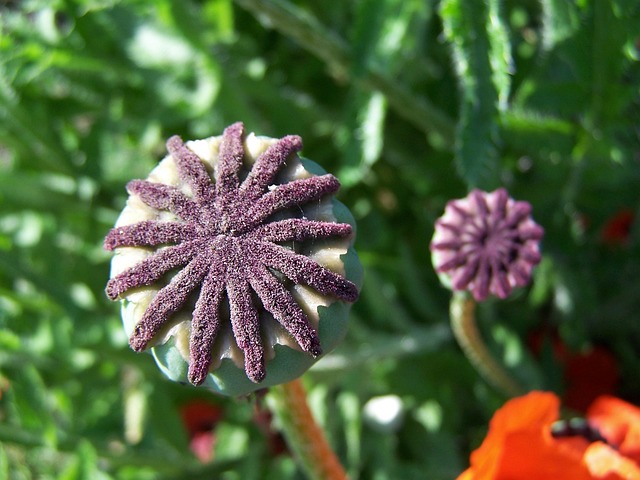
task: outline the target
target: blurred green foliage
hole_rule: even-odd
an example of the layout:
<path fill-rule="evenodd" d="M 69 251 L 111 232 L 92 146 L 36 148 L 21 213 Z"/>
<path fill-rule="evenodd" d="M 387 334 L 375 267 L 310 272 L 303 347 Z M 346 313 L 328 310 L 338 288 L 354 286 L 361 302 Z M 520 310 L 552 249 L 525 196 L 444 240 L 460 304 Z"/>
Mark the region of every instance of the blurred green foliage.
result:
<path fill-rule="evenodd" d="M 428 243 L 447 200 L 465 195 L 469 188 L 506 186 L 515 198 L 532 202 L 536 221 L 545 227 L 544 257 L 531 288 L 506 301 L 489 301 L 479 309 L 479 323 L 491 347 L 527 387 L 564 391 L 568 386 L 548 340 L 537 358 L 530 349 L 532 331 L 557 332 L 559 342 L 577 353 L 599 345 L 615 356 L 619 395 L 640 402 L 640 226 L 628 220 L 640 213 L 640 5 L 635 0 L 485 0 L 372 0 L 315 2 L 307 0 L 18 0 L 0 2 L 0 479 L 263 479 L 302 478 L 289 455 L 274 453 L 254 413 L 254 401 L 211 398 L 207 392 L 172 384 L 162 378 L 149 357 L 129 351 L 116 308 L 103 295 L 110 262 L 100 243 L 126 201 L 125 182 L 144 177 L 164 154 L 164 139 L 176 133 L 188 139 L 220 134 L 226 125 L 241 119 L 250 131 L 274 137 L 296 132 L 305 140 L 304 154 L 338 175 L 344 185 L 339 197 L 352 208 L 359 225 L 357 247 L 366 268 L 366 282 L 345 344 L 306 375 L 311 403 L 353 479 L 452 479 L 466 466 L 468 452 L 482 437 L 487 419 L 504 398 L 481 380 L 453 342 L 448 327 L 448 293 L 439 284 L 430 264 Z M 216 460 L 202 465 L 191 452 L 179 408 L 196 398 L 208 398 L 225 412 L 216 429 Z M 402 403 L 402 416 L 387 425 L 365 406 L 371 397 L 394 394 Z"/>

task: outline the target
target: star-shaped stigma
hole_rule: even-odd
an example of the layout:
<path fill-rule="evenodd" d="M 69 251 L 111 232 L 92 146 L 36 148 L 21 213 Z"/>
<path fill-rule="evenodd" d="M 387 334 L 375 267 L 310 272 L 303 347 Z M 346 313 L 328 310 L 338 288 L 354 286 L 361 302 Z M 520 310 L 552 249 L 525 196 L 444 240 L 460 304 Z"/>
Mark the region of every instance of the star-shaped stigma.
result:
<path fill-rule="evenodd" d="M 433 261 L 436 271 L 449 279 L 454 290 L 470 290 L 476 300 L 485 300 L 490 293 L 500 298 L 506 298 L 515 286 L 525 286 L 530 280 L 533 267 L 540 262 L 539 243 L 543 236 L 544 230 L 531 219 L 531 205 L 527 202 L 512 200 L 505 189 L 501 188 L 489 193 L 475 189 L 465 198 L 448 202 L 444 215 L 437 220 L 431 246 Z"/>
<path fill-rule="evenodd" d="M 303 217 L 301 207 L 312 202 L 317 202 L 338 190 L 339 182 L 333 175 L 327 174 L 274 184 L 279 173 L 303 146 L 298 136 L 286 136 L 270 146 L 257 158 L 246 175 L 241 172 L 246 170 L 243 123 L 236 123 L 225 129 L 220 144 L 217 164 L 214 168 L 213 180 L 203 161 L 176 136 L 168 140 L 167 149 L 175 163 L 180 182 L 188 187 L 190 194 L 175 186 L 135 179 L 127 185 L 129 193 L 159 212 L 171 212 L 175 221 L 144 221 L 111 229 L 105 240 L 105 248 L 111 250 L 121 247 L 150 247 L 155 249 L 150 256 L 112 278 L 107 284 L 106 293 L 113 301 L 130 290 L 170 279 L 152 299 L 130 337 L 130 346 L 137 351 L 145 350 L 170 321 L 171 316 L 184 309 L 190 298 L 196 297 L 191 323 L 188 379 L 196 386 L 205 381 L 212 363 L 212 348 L 223 323 L 230 321 L 233 338 L 244 355 L 244 367 L 247 377 L 257 384 L 266 377 L 265 355 L 260 322 L 260 309 L 268 311 L 304 351 L 315 357 L 322 353 L 318 335 L 288 287 L 291 283 L 307 285 L 322 295 L 349 302 L 355 301 L 358 295 L 357 285 L 291 248 L 292 243 L 335 237 L 348 237 L 353 233 L 350 224 L 311 220 Z"/>

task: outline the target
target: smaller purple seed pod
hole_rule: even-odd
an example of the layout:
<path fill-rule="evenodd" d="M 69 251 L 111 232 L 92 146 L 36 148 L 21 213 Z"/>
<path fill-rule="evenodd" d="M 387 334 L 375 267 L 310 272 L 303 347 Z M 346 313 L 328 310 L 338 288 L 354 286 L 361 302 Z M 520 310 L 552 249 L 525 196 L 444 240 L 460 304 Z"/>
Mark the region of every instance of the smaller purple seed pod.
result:
<path fill-rule="evenodd" d="M 136 351 L 150 350 L 162 371 L 171 379 L 208 387 L 220 393 L 235 396 L 295 379 L 342 340 L 346 332 L 349 306 L 357 299 L 363 271 L 353 248 L 355 224 L 349 210 L 333 197 L 340 185 L 337 179 L 297 153 L 303 148 L 300 137 L 292 136 L 276 139 L 245 134 L 242 122 L 227 127 L 222 136 L 187 142 L 174 135 L 167 143 L 168 154 L 145 180 L 133 180 L 126 186 L 130 195 L 126 206 L 104 243 L 106 249 L 115 251 L 106 294 L 112 300 L 122 300 L 122 318 L 132 348 Z"/>
<path fill-rule="evenodd" d="M 504 187 L 489 193 L 475 189 L 465 198 L 448 202 L 443 215 L 436 221 L 435 232 L 430 245 L 433 265 L 443 284 L 455 291 L 470 291 L 477 301 L 483 301 L 491 294 L 503 299 L 510 295 L 514 287 L 522 287 L 529 283 L 533 268 L 542 259 L 538 247 L 545 231 L 531 219 L 531 206 L 528 202 L 512 200 Z"/>

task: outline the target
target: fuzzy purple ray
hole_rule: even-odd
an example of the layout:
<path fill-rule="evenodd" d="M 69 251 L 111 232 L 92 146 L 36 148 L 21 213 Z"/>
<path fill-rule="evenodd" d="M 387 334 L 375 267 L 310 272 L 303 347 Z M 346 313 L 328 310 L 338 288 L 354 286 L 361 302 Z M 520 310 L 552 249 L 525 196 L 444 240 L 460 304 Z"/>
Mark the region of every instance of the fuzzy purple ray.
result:
<path fill-rule="evenodd" d="M 290 156 L 302 149 L 302 141 L 300 137 L 296 136 L 286 136 L 270 147 L 258 157 L 251 171 L 243 183 L 240 189 L 241 193 L 249 198 L 259 198 L 266 191 L 273 181 L 276 175 Z"/>

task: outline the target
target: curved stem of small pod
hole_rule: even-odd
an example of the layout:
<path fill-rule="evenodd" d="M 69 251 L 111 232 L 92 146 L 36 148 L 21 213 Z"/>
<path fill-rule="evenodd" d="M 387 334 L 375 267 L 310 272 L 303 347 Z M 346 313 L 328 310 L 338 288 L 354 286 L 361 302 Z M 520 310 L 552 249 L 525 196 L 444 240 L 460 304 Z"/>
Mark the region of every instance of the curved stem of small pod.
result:
<path fill-rule="evenodd" d="M 308 405 L 305 390 L 299 378 L 291 382 L 271 387 L 267 397 L 267 403 L 278 420 L 288 445 L 309 478 L 315 480 L 346 480 L 347 476 L 340 462 L 328 443 L 323 431 L 315 421 Z"/>
<path fill-rule="evenodd" d="M 492 355 L 484 342 L 476 324 L 475 313 L 476 302 L 465 292 L 454 292 L 450 305 L 450 317 L 453 333 L 458 343 L 466 356 L 474 367 L 488 383 L 510 397 L 514 397 L 523 394 L 524 390 L 509 374 L 504 368 Z"/>

